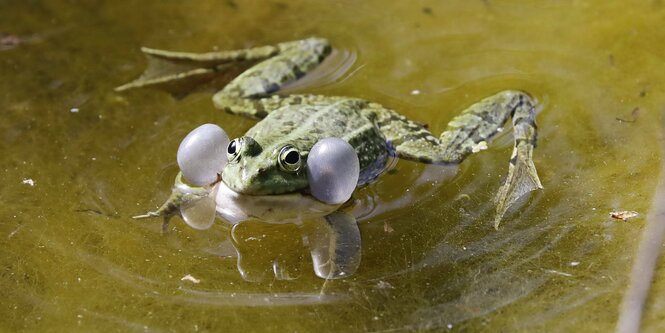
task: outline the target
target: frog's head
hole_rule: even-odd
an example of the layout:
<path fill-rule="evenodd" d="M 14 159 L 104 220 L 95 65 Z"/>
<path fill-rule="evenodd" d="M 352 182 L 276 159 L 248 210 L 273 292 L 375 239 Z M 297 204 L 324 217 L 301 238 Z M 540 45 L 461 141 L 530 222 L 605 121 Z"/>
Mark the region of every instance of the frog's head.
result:
<path fill-rule="evenodd" d="M 283 142 L 263 145 L 249 135 L 229 141 L 224 131 L 218 126 L 211 124 L 205 124 L 190 132 L 180 145 L 177 158 L 182 173 L 187 180 L 197 186 L 208 186 L 217 182 L 221 175 L 221 181 L 231 190 L 241 195 L 260 196 L 269 196 L 298 193 L 310 195 L 320 201 L 329 204 L 340 204 L 348 200 L 357 184 L 359 176 L 359 161 L 355 149 L 341 138 L 300 139 L 293 143 Z"/>
<path fill-rule="evenodd" d="M 309 184 L 306 169 L 306 161 L 309 150 L 301 150 L 290 144 L 274 147 L 263 147 L 251 137 L 245 136 L 232 140 L 229 144 L 227 150 L 228 164 L 223 168 L 222 180 L 229 188 L 238 193 L 253 195 L 272 195 L 299 192 L 309 189 Z"/>

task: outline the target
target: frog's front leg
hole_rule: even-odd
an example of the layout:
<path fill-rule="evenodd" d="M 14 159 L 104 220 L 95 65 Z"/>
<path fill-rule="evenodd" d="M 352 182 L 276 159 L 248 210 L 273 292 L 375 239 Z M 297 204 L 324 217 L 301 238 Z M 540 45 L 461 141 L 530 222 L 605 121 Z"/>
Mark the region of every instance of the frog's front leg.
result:
<path fill-rule="evenodd" d="M 510 161 L 507 179 L 499 191 L 496 198 L 497 206 L 494 224 L 497 228 L 507 210 L 522 196 L 531 191 L 542 188 L 532 157 L 537 137 L 535 119 L 535 102 L 528 94 L 518 91 L 504 91 L 483 100 L 473 105 L 449 122 L 448 127 L 439 138 L 434 137 L 428 130 L 393 111 L 374 106 L 373 112 L 377 114 L 377 124 L 386 137 L 395 146 L 398 157 L 426 163 L 459 163 L 469 155 L 487 148 L 487 142 L 497 133 L 501 131 L 506 121 L 511 117 L 514 129 L 514 148 Z"/>
<path fill-rule="evenodd" d="M 152 211 L 142 215 L 133 216 L 134 219 L 140 219 L 156 217 L 163 217 L 163 221 L 162 230 L 165 231 L 171 218 L 176 215 L 182 216 L 182 211 L 183 207 L 193 207 L 196 203 L 208 198 L 209 190 L 205 188 L 190 186 L 183 182 L 182 176 L 182 172 L 179 172 L 175 179 L 171 194 L 164 204 L 161 205 L 156 211 Z"/>

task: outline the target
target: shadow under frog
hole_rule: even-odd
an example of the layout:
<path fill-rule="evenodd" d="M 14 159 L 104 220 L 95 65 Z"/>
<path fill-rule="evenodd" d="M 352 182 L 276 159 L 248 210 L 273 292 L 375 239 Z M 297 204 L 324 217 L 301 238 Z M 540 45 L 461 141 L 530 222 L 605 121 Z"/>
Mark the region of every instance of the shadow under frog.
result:
<path fill-rule="evenodd" d="M 497 193 L 494 224 L 497 228 L 506 211 L 526 193 L 542 188 L 532 158 L 536 140 L 536 101 L 526 93 L 512 90 L 502 91 L 470 106 L 448 124 L 448 128 L 437 138 L 425 127 L 379 104 L 358 98 L 316 95 L 278 95 L 281 88 L 299 79 L 316 68 L 330 53 L 332 48 L 326 39 L 311 38 L 303 40 L 247 49 L 199 54 L 143 49 L 149 60 L 149 67 L 141 77 L 117 90 L 153 86 L 171 91 L 176 87 L 187 87 L 242 66 L 244 70 L 213 96 L 214 106 L 229 112 L 261 120 L 241 137 L 230 140 L 221 128 L 211 124 L 200 126 L 184 139 L 178 151 L 178 164 L 180 168 L 171 197 L 156 211 L 138 217 L 164 216 L 165 225 L 171 216 L 179 213 L 192 228 L 205 229 L 212 224 L 216 216 L 235 224 L 247 220 L 259 220 L 269 223 L 315 222 L 312 232 L 303 236 L 310 247 L 317 275 L 327 279 L 351 275 L 360 263 L 360 235 L 354 216 L 341 209 L 357 187 L 365 185 L 385 172 L 392 157 L 429 164 L 457 165 L 471 154 L 484 150 L 492 137 L 502 131 L 504 124 L 512 117 L 514 146 L 506 180 Z"/>

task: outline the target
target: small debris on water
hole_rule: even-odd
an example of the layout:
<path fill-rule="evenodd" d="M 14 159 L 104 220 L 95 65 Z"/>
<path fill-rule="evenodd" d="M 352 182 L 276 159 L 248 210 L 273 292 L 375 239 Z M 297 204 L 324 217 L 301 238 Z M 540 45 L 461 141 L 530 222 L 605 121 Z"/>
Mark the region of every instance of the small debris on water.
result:
<path fill-rule="evenodd" d="M 394 229 L 386 222 L 384 222 L 384 232 L 389 233 L 395 232 L 394 231 Z"/>
<path fill-rule="evenodd" d="M 196 279 L 196 278 L 189 274 L 188 274 L 181 278 L 181 281 L 189 281 L 196 284 L 200 283 L 200 279 Z"/>
<path fill-rule="evenodd" d="M 486 141 L 481 141 L 472 147 L 472 151 L 473 153 L 477 153 L 483 150 L 489 149 Z"/>
<path fill-rule="evenodd" d="M 619 219 L 625 221 L 626 221 L 631 218 L 633 218 L 639 216 L 639 213 L 638 213 L 634 211 L 615 211 L 610 213 L 610 217 L 614 219 Z"/>
<path fill-rule="evenodd" d="M 35 185 L 35 181 L 33 179 L 27 178 L 22 180 L 22 184 L 27 184 L 25 185 L 33 186 Z"/>
<path fill-rule="evenodd" d="M 550 269 L 548 269 L 544 271 L 546 272 L 562 276 L 568 277 L 572 277 L 573 275 L 569 273 L 559 271 Z"/>
<path fill-rule="evenodd" d="M 639 107 L 635 107 L 631 112 L 631 114 L 630 119 L 620 118 L 622 117 L 616 117 L 615 119 L 620 122 L 632 123 L 636 122 L 638 118 L 640 113 L 640 109 Z"/>
<path fill-rule="evenodd" d="M 459 193 L 454 199 L 454 201 L 466 200 L 470 200 L 472 198 L 467 194 L 463 193 Z"/>
<path fill-rule="evenodd" d="M 0 44 L 4 46 L 16 46 L 20 44 L 21 42 L 21 38 L 15 35 L 11 34 L 6 34 L 0 33 Z"/>
<path fill-rule="evenodd" d="M 379 281 L 378 281 L 375 287 L 375 288 L 380 289 L 394 289 L 394 286 L 388 282 L 381 280 Z"/>
<path fill-rule="evenodd" d="M 415 89 L 411 91 L 412 96 L 413 95 L 417 95 L 421 94 L 421 91 L 417 89 Z"/>
<path fill-rule="evenodd" d="M 580 263 L 581 262 L 574 261 L 572 262 L 571 263 L 570 261 L 569 266 L 574 267 L 579 265 Z"/>
<path fill-rule="evenodd" d="M 79 108 L 74 107 L 70 109 L 70 112 L 73 113 L 77 113 L 79 112 Z"/>

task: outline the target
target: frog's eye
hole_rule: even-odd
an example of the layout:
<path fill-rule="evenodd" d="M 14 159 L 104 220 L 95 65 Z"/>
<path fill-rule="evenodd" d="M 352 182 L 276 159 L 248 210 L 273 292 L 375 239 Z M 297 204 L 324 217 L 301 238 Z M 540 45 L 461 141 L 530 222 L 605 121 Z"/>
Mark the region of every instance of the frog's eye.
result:
<path fill-rule="evenodd" d="M 227 156 L 229 161 L 236 161 L 240 154 L 239 153 L 242 147 L 242 138 L 238 138 L 233 140 L 228 144 L 227 151 Z"/>
<path fill-rule="evenodd" d="M 281 169 L 288 172 L 296 172 L 300 169 L 302 164 L 302 160 L 300 154 L 296 148 L 292 146 L 288 145 L 281 149 L 278 160 L 278 163 Z"/>

